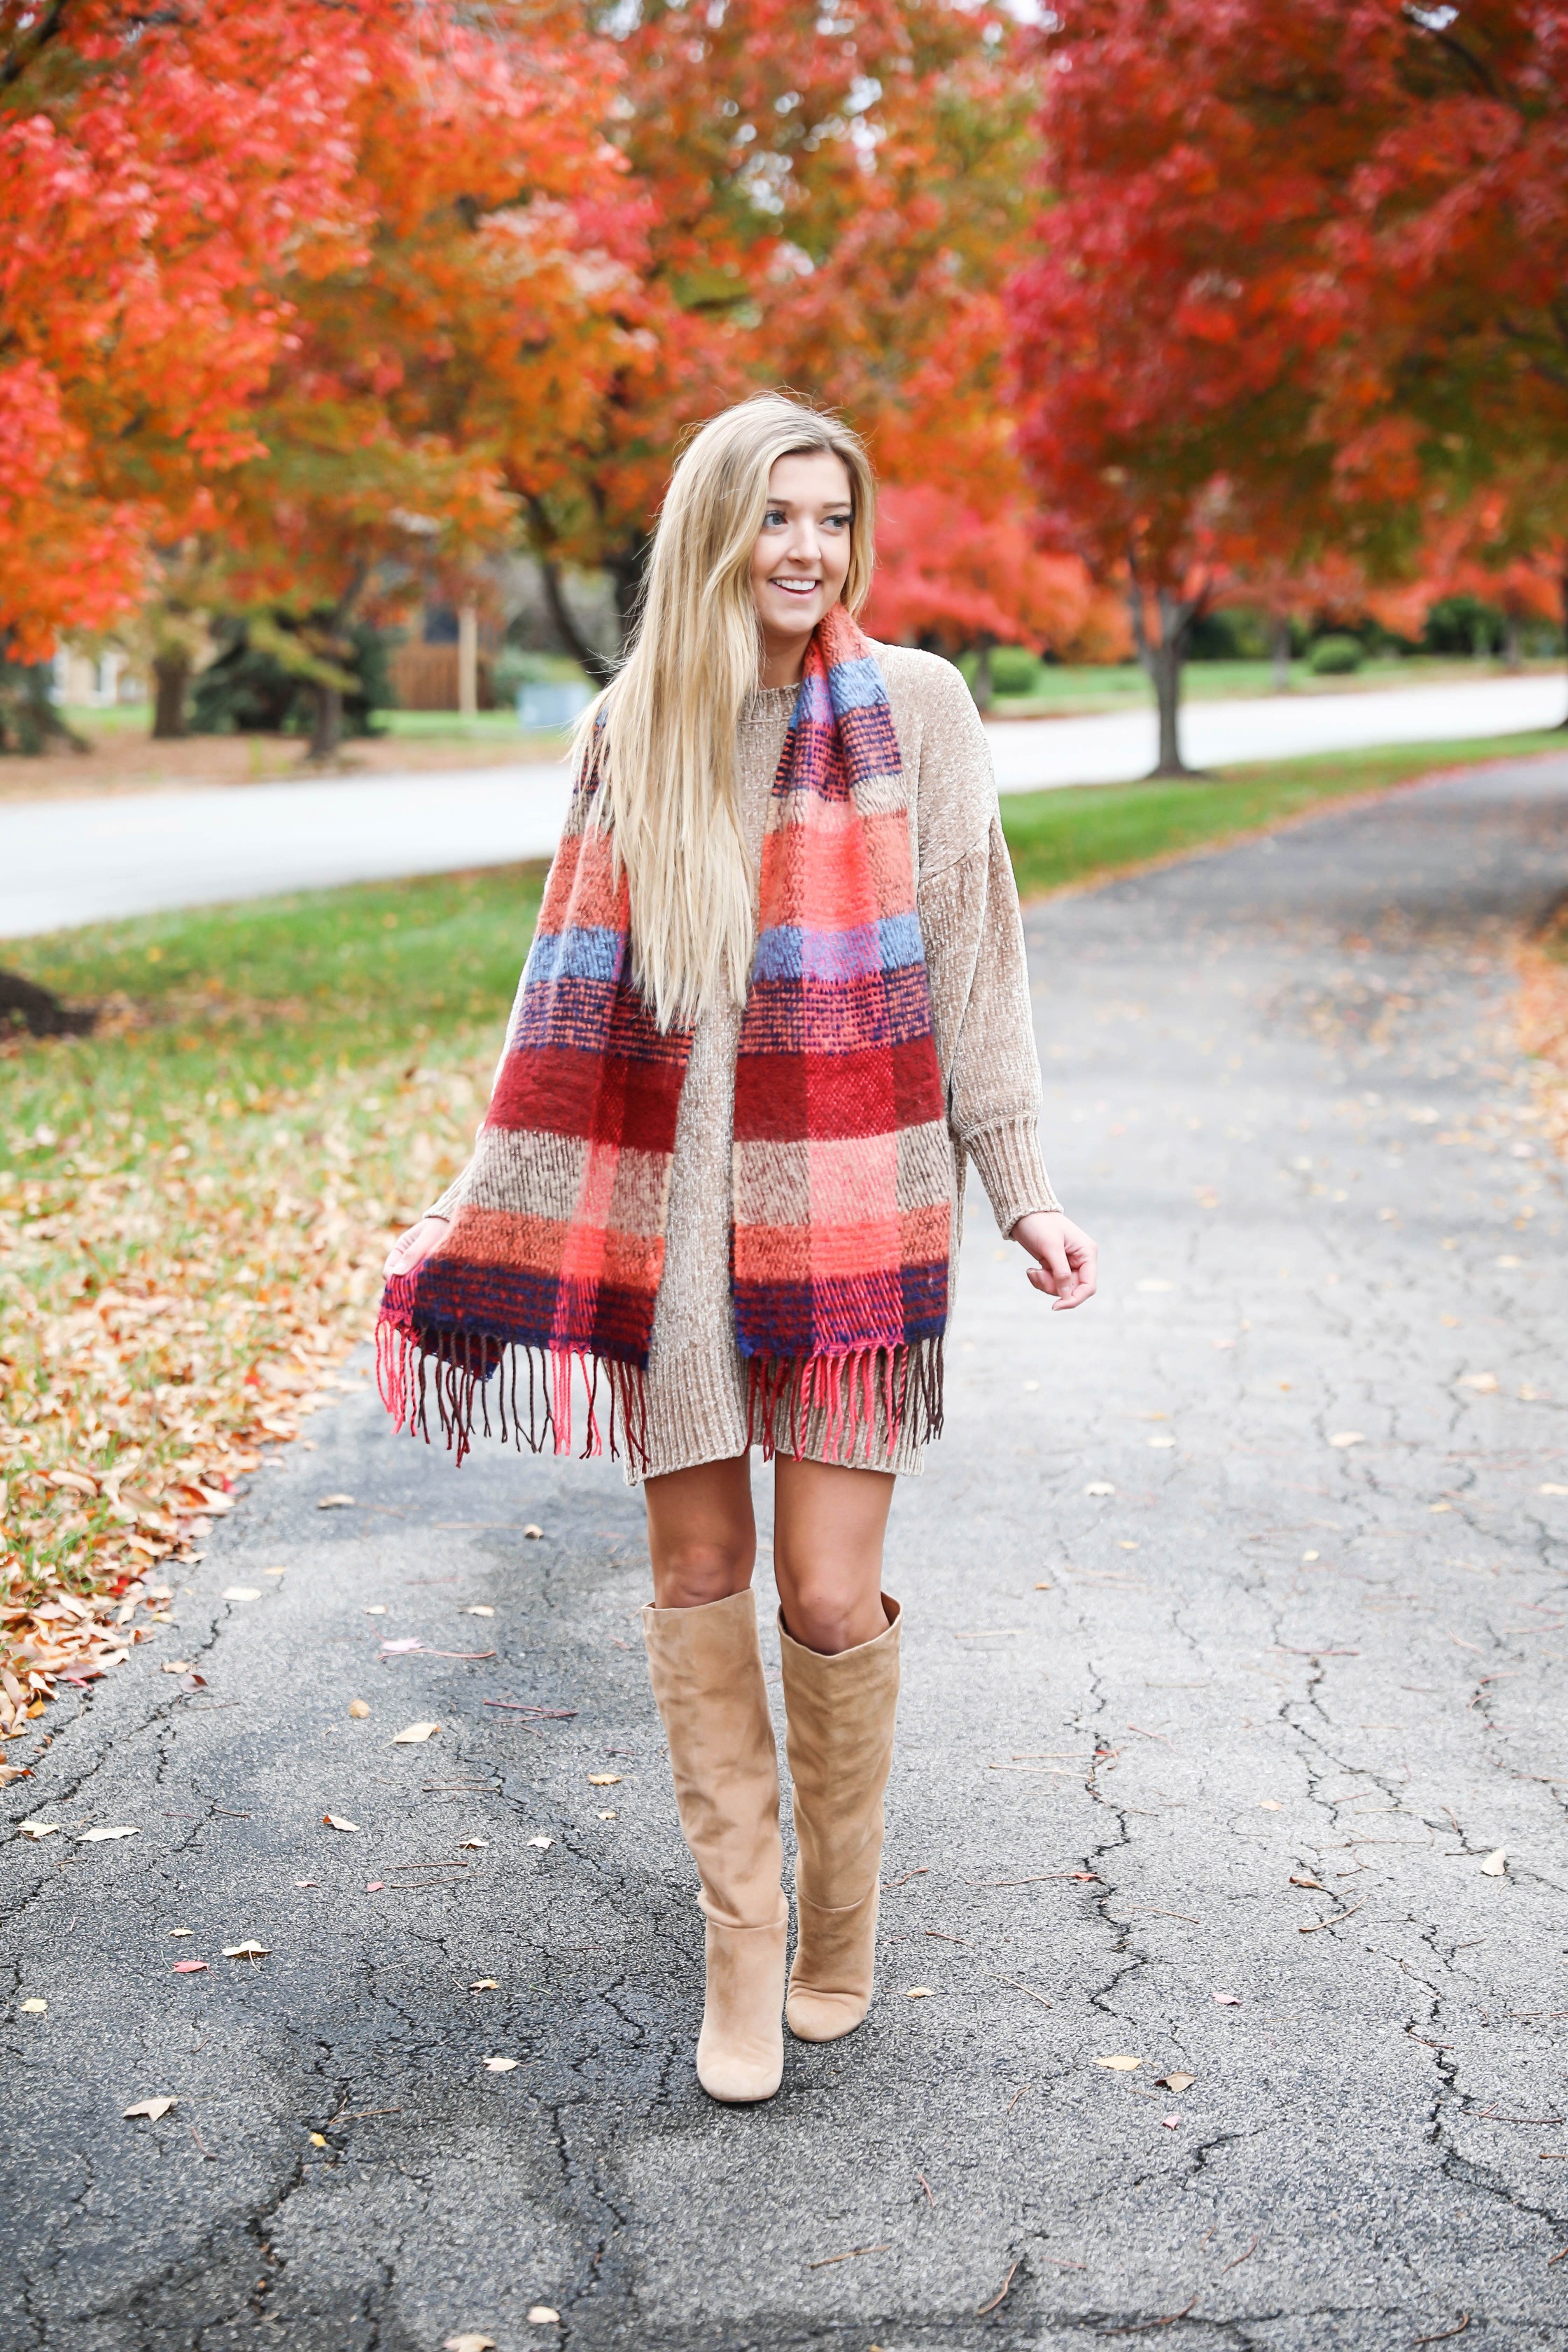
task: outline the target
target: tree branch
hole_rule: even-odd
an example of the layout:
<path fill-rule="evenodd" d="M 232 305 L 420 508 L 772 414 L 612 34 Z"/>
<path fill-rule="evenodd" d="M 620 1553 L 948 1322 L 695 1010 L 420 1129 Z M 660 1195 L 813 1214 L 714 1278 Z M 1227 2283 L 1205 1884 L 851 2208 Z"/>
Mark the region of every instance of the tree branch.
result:
<path fill-rule="evenodd" d="M 8 88 L 18 80 L 46 47 L 59 35 L 73 0 L 51 0 L 51 4 L 27 39 L 20 42 L 0 59 L 0 88 Z"/>

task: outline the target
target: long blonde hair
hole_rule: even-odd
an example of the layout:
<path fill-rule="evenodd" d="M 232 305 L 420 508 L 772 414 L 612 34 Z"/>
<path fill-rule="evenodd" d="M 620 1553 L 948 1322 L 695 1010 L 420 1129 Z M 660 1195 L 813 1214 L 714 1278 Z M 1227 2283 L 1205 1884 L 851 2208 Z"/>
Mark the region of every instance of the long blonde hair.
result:
<path fill-rule="evenodd" d="M 850 427 L 784 394 L 755 395 L 710 420 L 691 439 L 674 469 L 651 549 L 636 635 L 616 677 L 584 718 L 575 745 L 578 761 L 597 757 L 602 779 L 594 822 L 609 830 L 630 887 L 632 975 L 663 1029 L 685 1025 L 724 999 L 744 1003 L 753 948 L 753 887 L 736 794 L 735 745 L 742 704 L 759 679 L 763 641 L 750 582 L 751 557 L 764 518 L 772 466 L 784 456 L 824 451 L 840 458 L 853 492 L 850 556 L 842 601 L 853 614 L 865 603 L 872 579 L 875 485 L 865 447 Z"/>

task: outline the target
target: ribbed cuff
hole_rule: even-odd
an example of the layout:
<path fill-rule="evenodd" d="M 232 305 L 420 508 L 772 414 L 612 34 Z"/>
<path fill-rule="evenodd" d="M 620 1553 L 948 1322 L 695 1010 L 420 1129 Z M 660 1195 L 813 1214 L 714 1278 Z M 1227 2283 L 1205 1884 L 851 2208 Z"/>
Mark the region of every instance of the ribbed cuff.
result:
<path fill-rule="evenodd" d="M 1062 1206 L 1054 1192 L 1042 1158 L 1037 1119 L 1027 1115 L 990 1128 L 967 1139 L 965 1149 L 977 1168 L 1001 1233 L 1008 1234 L 1020 1217 L 1035 1212 L 1059 1213 Z"/>

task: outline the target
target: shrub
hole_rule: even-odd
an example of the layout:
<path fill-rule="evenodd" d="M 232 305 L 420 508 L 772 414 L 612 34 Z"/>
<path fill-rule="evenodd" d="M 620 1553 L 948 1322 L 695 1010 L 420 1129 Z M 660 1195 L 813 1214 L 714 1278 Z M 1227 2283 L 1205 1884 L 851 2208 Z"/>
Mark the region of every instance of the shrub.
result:
<path fill-rule="evenodd" d="M 1038 689 L 1040 665 L 1037 656 L 1026 648 L 1018 646 L 996 646 L 991 654 L 991 671 L 994 692 L 1012 696 L 1028 695 Z"/>
<path fill-rule="evenodd" d="M 1352 673 L 1360 668 L 1365 657 L 1363 646 L 1355 637 L 1342 634 L 1327 635 L 1318 640 L 1311 649 L 1308 666 L 1312 675 L 1335 676 Z"/>

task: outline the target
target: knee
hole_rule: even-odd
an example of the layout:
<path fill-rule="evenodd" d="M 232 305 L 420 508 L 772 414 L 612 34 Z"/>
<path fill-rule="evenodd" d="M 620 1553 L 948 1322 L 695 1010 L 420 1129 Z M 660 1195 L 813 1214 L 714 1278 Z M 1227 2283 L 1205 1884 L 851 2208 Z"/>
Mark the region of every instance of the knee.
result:
<path fill-rule="evenodd" d="M 722 1540 L 685 1540 L 660 1548 L 653 1559 L 655 1602 L 660 1608 L 688 1608 L 704 1606 L 745 1590 L 750 1586 L 755 1547 Z"/>
<path fill-rule="evenodd" d="M 792 1639 L 803 1647 L 825 1655 L 833 1655 L 860 1646 L 886 1629 L 886 1618 L 878 1601 L 872 1613 L 864 1596 L 847 1594 L 842 1589 L 807 1584 L 795 1588 L 784 1611 L 784 1623 Z"/>

